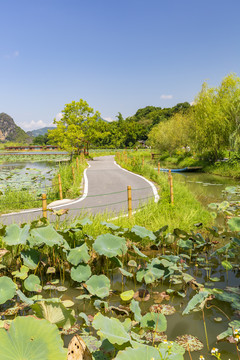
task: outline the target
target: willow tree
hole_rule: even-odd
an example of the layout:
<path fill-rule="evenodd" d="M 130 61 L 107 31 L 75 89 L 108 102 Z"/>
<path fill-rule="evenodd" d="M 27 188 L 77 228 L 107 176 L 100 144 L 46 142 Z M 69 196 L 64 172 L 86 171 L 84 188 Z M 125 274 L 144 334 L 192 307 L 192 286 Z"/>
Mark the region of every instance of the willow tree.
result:
<path fill-rule="evenodd" d="M 201 92 L 198 95 L 195 100 L 193 123 L 194 134 L 192 134 L 196 150 L 201 152 L 206 151 L 212 152 L 216 160 L 218 158 L 219 151 L 230 148 L 231 137 L 236 138 L 239 134 L 240 114 L 240 79 L 235 74 L 231 74 L 224 78 L 220 86 L 215 88 L 211 88 L 205 83 L 203 84 Z"/>
<path fill-rule="evenodd" d="M 100 114 L 98 111 L 94 112 L 93 108 L 89 107 L 88 103 L 81 99 L 77 102 L 73 101 L 70 103 L 65 105 L 64 109 L 62 112 L 62 118 L 58 120 L 54 119 L 54 124 L 57 125 L 56 129 L 50 130 L 49 133 L 49 139 L 56 144 L 62 149 L 68 151 L 73 151 L 78 152 L 80 148 L 82 148 L 86 142 L 90 142 L 94 138 L 98 120 L 100 119 Z"/>
<path fill-rule="evenodd" d="M 161 122 L 152 129 L 148 136 L 149 142 L 153 148 L 157 149 L 158 151 L 163 152 L 167 151 L 171 154 L 175 151 L 182 148 L 186 148 L 190 145 L 189 132 L 192 120 L 192 116 L 190 110 L 187 114 L 178 113 L 173 116 L 167 121 Z"/>

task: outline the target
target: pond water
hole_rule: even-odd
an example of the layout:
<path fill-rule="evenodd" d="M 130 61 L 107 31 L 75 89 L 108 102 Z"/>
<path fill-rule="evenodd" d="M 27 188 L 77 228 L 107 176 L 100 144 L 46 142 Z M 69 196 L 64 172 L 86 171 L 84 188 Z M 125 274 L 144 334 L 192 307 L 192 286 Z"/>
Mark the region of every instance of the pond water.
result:
<path fill-rule="evenodd" d="M 0 189 L 3 193 L 7 186 L 14 190 L 29 189 L 27 188 L 35 189 L 44 190 L 51 185 L 51 181 L 59 165 L 59 161 L 39 161 L 37 162 L 23 161 L 9 163 L 11 162 L 5 162 L 0 164 Z"/>
<path fill-rule="evenodd" d="M 210 174 L 202 173 L 197 173 L 199 172 L 194 173 L 188 172 L 190 173 L 172 173 L 174 177 L 183 183 L 187 185 L 190 190 L 196 195 L 198 199 L 202 204 L 207 206 L 210 203 L 215 202 L 219 202 L 223 201 L 226 197 L 223 191 L 227 186 L 235 186 L 240 184 L 239 180 Z"/>

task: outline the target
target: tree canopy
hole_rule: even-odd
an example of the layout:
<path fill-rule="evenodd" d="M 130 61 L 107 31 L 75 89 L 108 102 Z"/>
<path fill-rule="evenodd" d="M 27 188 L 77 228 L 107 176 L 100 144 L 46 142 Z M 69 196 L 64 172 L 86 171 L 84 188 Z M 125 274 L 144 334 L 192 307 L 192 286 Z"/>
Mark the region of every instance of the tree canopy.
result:
<path fill-rule="evenodd" d="M 59 120 L 54 119 L 54 124 L 57 125 L 56 129 L 50 130 L 48 135 L 50 140 L 59 146 L 59 147 L 68 151 L 78 151 L 83 145 L 86 141 L 90 141 L 96 137 L 95 131 L 96 127 L 96 123 L 100 118 L 100 114 L 98 111 L 94 112 L 93 108 L 89 107 L 88 103 L 81 99 L 78 102 L 74 101 L 68 104 L 66 104 L 62 112 L 63 117 Z"/>

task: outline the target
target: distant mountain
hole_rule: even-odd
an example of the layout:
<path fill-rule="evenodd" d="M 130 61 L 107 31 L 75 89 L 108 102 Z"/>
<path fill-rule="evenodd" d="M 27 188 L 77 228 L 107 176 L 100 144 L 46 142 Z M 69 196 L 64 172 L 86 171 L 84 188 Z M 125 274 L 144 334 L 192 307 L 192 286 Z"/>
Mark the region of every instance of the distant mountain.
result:
<path fill-rule="evenodd" d="M 49 130 L 55 129 L 55 127 L 43 127 L 45 128 L 41 128 L 36 130 L 28 131 L 27 134 L 33 137 L 35 137 L 41 135 L 45 135 L 48 131 Z"/>
<path fill-rule="evenodd" d="M 23 143 L 31 143 L 32 141 L 32 137 L 28 135 L 25 131 L 15 124 L 14 120 L 8 114 L 4 113 L 0 113 L 0 142 L 4 142 L 9 141 Z"/>

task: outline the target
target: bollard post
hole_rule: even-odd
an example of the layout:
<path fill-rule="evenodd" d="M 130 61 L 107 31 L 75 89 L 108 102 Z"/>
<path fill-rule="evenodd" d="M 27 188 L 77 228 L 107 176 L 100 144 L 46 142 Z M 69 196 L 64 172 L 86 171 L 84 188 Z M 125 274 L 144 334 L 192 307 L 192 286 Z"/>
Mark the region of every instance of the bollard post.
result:
<path fill-rule="evenodd" d="M 74 167 L 72 165 L 72 172 L 73 180 L 75 180 L 75 176 Z"/>
<path fill-rule="evenodd" d="M 77 170 L 79 173 L 79 160 L 77 156 L 76 161 Z"/>
<path fill-rule="evenodd" d="M 127 186 L 127 190 L 128 204 L 128 217 L 131 218 L 132 216 L 132 197 L 131 190 L 131 186 Z"/>
<path fill-rule="evenodd" d="M 158 162 L 158 174 L 160 174 L 160 162 Z"/>
<path fill-rule="evenodd" d="M 168 175 L 168 181 L 170 181 L 171 171 L 169 168 Z"/>
<path fill-rule="evenodd" d="M 43 217 L 46 218 L 47 218 L 47 198 L 45 193 L 43 193 L 42 196 L 42 207 Z"/>
<path fill-rule="evenodd" d="M 63 198 L 62 192 L 62 188 L 61 177 L 59 173 L 58 176 L 58 180 L 59 188 L 59 192 L 60 200 L 64 199 Z"/>
<path fill-rule="evenodd" d="M 173 205 L 174 204 L 173 191 L 173 179 L 172 175 L 169 176 L 170 186 L 170 194 L 171 204 Z"/>

